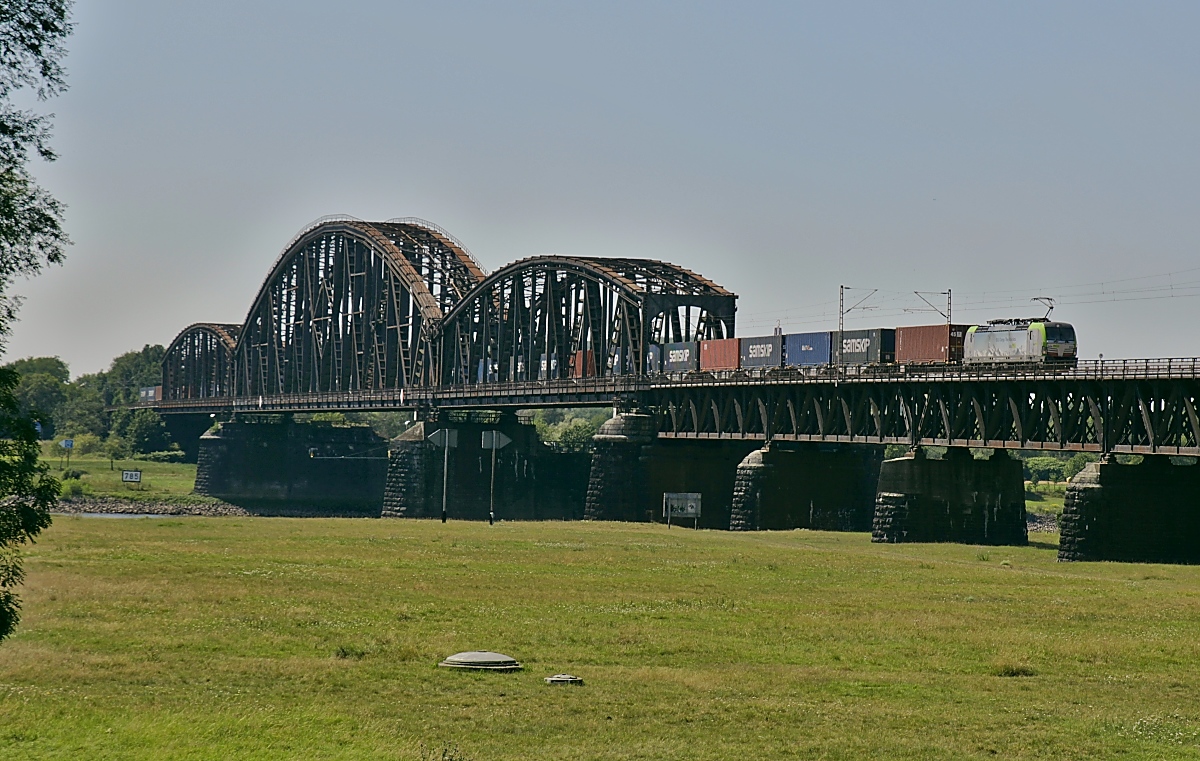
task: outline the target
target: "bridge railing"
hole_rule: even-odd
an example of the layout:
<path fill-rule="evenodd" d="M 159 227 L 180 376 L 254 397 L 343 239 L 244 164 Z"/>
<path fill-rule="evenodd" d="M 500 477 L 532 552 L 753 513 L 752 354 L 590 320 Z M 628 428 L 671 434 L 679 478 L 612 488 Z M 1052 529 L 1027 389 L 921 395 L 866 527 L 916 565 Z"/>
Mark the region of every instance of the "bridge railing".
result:
<path fill-rule="evenodd" d="M 234 397 L 213 397 L 140 403 L 132 406 L 184 412 L 190 409 L 206 411 L 217 408 L 238 412 L 308 410 L 340 410 L 405 409 L 448 403 L 474 402 L 480 404 L 515 405 L 528 401 L 534 406 L 556 406 L 589 405 L 619 401 L 623 397 L 647 390 L 651 386 L 646 378 L 635 376 L 618 376 L 457 385 L 451 386 Z"/>
<path fill-rule="evenodd" d="M 989 365 L 897 364 L 765 368 L 725 371 L 704 371 L 654 376 L 649 379 L 652 385 L 708 385 L 779 383 L 783 384 L 808 383 L 927 381 L 1100 380 L 1200 379 L 1200 357 L 1181 358 L 1100 360 L 1082 360 L 1072 364 Z"/>
<path fill-rule="evenodd" d="M 360 410 L 410 408 L 443 404 L 480 404 L 515 405 L 524 401 L 533 406 L 569 406 L 573 404 L 600 404 L 656 388 L 686 386 L 730 385 L 928 382 L 1007 381 L 1025 380 L 1056 381 L 1200 380 L 1200 358 L 1168 358 L 1158 359 L 1084 360 L 1073 365 L 1011 366 L 875 365 L 835 367 L 785 368 L 641 376 L 628 375 L 452 385 L 433 387 L 240 397 L 213 397 L 142 403 L 135 406 L 183 412 L 189 409 L 272 410 L 332 409 Z"/>

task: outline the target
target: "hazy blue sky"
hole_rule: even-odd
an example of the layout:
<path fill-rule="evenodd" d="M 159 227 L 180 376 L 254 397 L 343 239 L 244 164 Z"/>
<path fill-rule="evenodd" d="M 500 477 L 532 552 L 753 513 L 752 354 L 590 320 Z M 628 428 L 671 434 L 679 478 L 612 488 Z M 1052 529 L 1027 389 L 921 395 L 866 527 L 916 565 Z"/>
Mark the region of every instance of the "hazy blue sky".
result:
<path fill-rule="evenodd" d="M 538 252 L 663 258 L 701 272 L 739 294 L 739 334 L 836 326 L 837 285 L 883 289 L 849 324 L 862 327 L 939 321 L 935 315 L 901 311 L 921 304 L 908 291 L 954 289 L 957 316 L 967 321 L 1035 313 L 1030 296 L 1059 296 L 1055 316 L 1076 324 L 1084 357 L 1200 356 L 1200 4 L 1132 2 L 626 3 L 154 2 L 78 2 L 68 61 L 70 92 L 53 102 L 59 162 L 34 167 L 43 184 L 68 204 L 68 228 L 75 242 L 66 264 L 18 287 L 27 299 L 6 357 L 58 354 L 79 374 L 103 368 L 119 352 L 169 340 L 192 321 L 240 322 L 279 249 L 310 219 L 338 212 L 368 219 L 419 215 L 459 236 L 488 269 Z"/>

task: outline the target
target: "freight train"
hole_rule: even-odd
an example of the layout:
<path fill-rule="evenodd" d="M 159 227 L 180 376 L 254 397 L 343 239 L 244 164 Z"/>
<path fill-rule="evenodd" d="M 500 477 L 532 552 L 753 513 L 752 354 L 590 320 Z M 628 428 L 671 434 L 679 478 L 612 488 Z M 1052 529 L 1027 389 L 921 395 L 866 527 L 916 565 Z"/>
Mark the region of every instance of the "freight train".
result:
<path fill-rule="evenodd" d="M 817 368 L 825 366 L 912 365 L 1021 366 L 1035 365 L 1074 366 L 1077 355 L 1076 333 L 1070 324 L 1039 319 L 994 320 L 982 325 L 935 325 L 848 331 L 831 331 L 685 342 L 650 346 L 646 361 L 646 374 L 749 370 L 769 368 Z"/>

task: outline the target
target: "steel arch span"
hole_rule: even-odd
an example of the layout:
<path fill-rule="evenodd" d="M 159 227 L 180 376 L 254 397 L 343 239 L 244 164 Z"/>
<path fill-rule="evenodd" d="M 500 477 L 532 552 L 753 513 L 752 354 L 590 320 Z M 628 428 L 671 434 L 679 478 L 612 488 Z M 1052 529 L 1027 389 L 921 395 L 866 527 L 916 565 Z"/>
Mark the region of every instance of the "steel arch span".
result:
<path fill-rule="evenodd" d="M 233 394 L 233 356 L 241 326 L 236 324 L 196 323 L 183 330 L 173 341 L 166 351 L 162 362 L 164 398 L 168 400 L 201 399 L 229 396 Z"/>
<path fill-rule="evenodd" d="M 485 278 L 472 293 L 444 317 L 439 338 L 441 365 L 437 380 L 443 385 L 451 385 L 643 374 L 648 345 L 733 336 L 737 295 L 682 267 L 654 260 L 540 256 L 517 261 Z"/>
<path fill-rule="evenodd" d="M 306 227 L 286 246 L 261 287 L 247 315 L 234 354 L 233 395 L 244 396 L 384 390 L 429 384 L 436 364 L 431 341 L 444 315 L 462 301 L 486 276 L 482 267 L 455 238 L 431 223 L 410 218 L 374 223 L 342 217 L 324 218 Z"/>

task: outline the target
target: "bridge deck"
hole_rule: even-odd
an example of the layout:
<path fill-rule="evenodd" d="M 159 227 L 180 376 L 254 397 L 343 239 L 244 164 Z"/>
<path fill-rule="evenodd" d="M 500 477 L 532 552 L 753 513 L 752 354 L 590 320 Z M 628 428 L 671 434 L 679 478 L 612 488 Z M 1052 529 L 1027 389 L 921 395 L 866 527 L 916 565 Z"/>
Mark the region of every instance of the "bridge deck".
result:
<path fill-rule="evenodd" d="M 842 368 L 772 369 L 761 372 L 693 373 L 669 376 L 626 376 L 327 393 L 169 400 L 142 404 L 168 414 L 189 413 L 356 411 L 616 406 L 656 410 L 662 438 L 773 440 L 886 444 L 918 444 L 1074 451 L 1200 455 L 1200 358 L 1177 359 L 1084 361 L 1073 367 L 867 366 Z"/>

